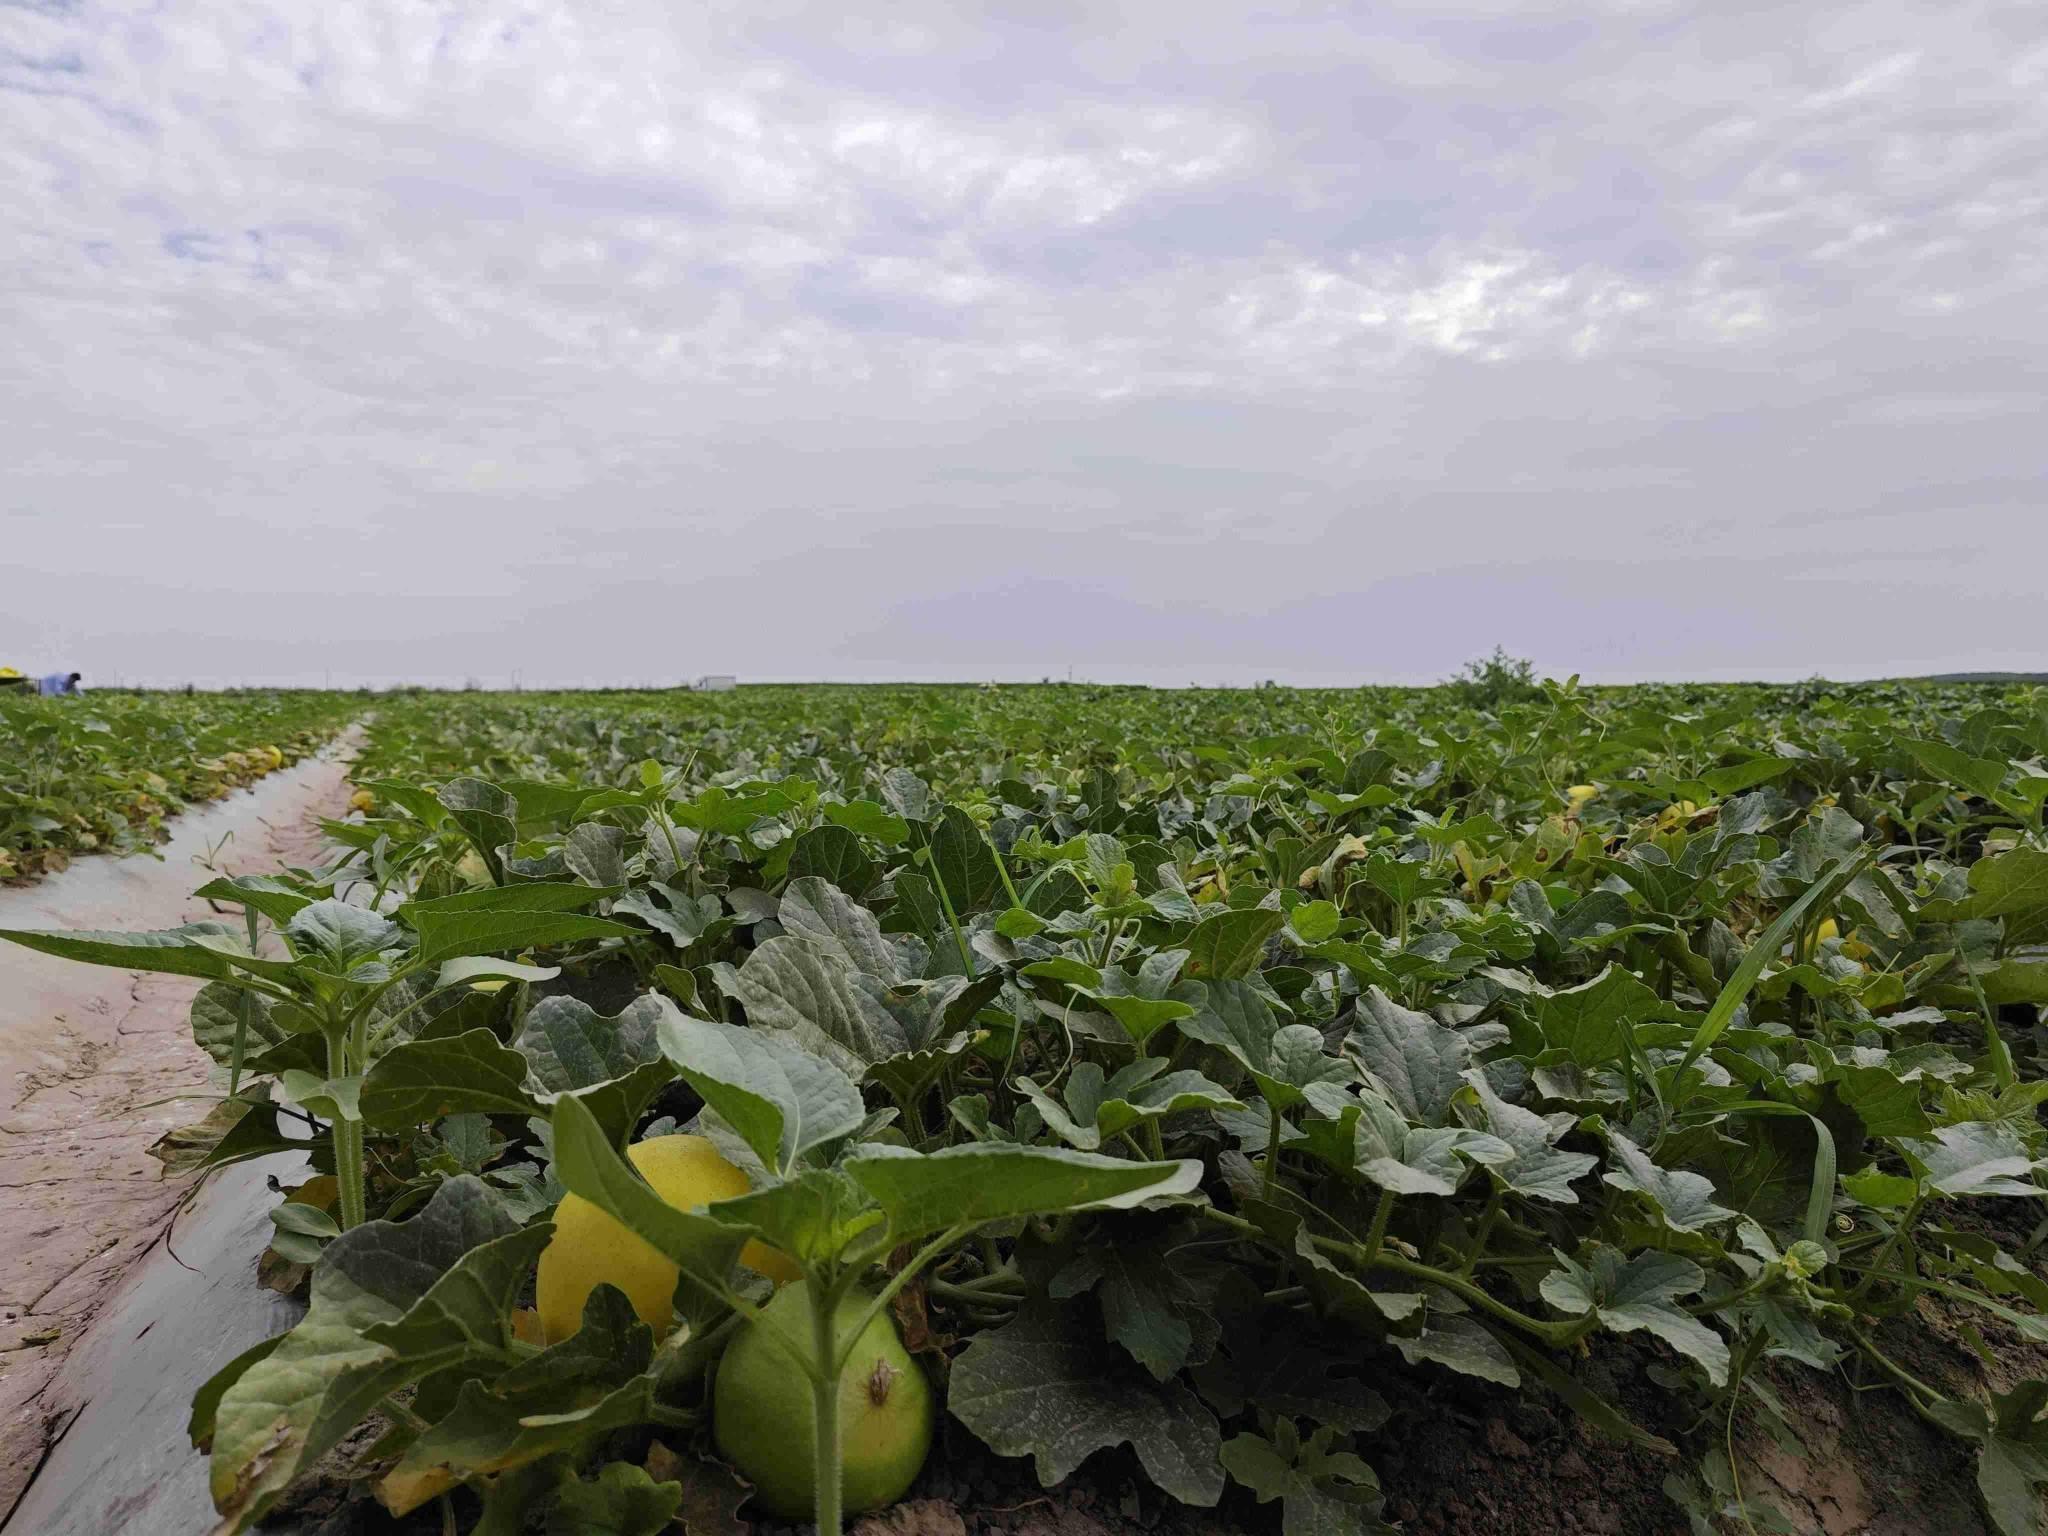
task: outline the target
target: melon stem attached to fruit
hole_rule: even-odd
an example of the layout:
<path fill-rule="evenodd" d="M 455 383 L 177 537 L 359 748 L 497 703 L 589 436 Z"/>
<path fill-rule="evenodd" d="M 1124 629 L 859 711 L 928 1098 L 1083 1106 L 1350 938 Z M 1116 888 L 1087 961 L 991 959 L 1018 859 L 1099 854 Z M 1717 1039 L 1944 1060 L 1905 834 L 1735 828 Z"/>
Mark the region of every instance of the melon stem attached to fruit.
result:
<path fill-rule="evenodd" d="M 813 1283 L 808 1287 L 811 1304 L 816 1366 L 811 1373 L 814 1410 L 814 1490 L 817 1536 L 842 1536 L 841 1452 L 839 1400 L 843 1364 L 840 1360 L 834 1322 L 841 1295 L 840 1287 Z"/>

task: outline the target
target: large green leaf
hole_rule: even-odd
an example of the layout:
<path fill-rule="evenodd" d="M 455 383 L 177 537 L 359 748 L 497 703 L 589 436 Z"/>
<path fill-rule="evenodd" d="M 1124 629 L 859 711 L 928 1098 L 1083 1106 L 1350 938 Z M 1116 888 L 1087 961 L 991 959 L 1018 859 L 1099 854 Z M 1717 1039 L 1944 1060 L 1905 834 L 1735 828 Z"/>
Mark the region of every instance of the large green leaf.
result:
<path fill-rule="evenodd" d="M 649 993 L 634 1000 L 614 1015 L 605 1015 L 578 999 L 561 995 L 544 999 L 527 1014 L 513 1045 L 528 1063 L 528 1086 L 539 1104 L 549 1105 L 560 1095 L 575 1095 L 589 1108 L 615 1143 L 623 1144 L 651 1100 L 674 1078 L 674 1069 L 661 1050 L 657 1026 L 669 1008 L 665 999 Z"/>
<path fill-rule="evenodd" d="M 1100 1329 L 1074 1303 L 1063 1307 L 1032 1307 L 1008 1324 L 980 1334 L 953 1363 L 947 1396 L 950 1412 L 1000 1456 L 1032 1455 L 1040 1482 L 1048 1488 L 1062 1482 L 1095 1450 L 1130 1443 L 1152 1481 L 1175 1499 L 1204 1508 L 1216 1504 L 1225 1483 L 1218 1457 L 1221 1443 L 1215 1419 L 1193 1394 L 1176 1380 L 1159 1383 L 1103 1354 Z"/>
<path fill-rule="evenodd" d="M 1508 1188 L 1521 1195 L 1560 1204 L 1577 1204 L 1579 1199 L 1570 1184 L 1597 1164 L 1595 1155 L 1563 1150 L 1556 1143 L 1575 1128 L 1576 1118 L 1567 1112 L 1546 1117 L 1503 1100 L 1495 1091 L 1483 1069 L 1474 1068 L 1466 1074 L 1486 1118 L 1487 1130 L 1514 1150 L 1513 1159 L 1493 1165 L 1493 1174 Z"/>
<path fill-rule="evenodd" d="M 1627 1053 L 1630 1027 L 1647 1017 L 1658 1004 L 1657 994 L 1624 969 L 1611 965 L 1590 982 L 1534 999 L 1533 1012 L 1547 1045 L 1565 1052 L 1582 1067 L 1597 1067 L 1617 1061 Z"/>
<path fill-rule="evenodd" d="M 1059 1301 L 1094 1290 L 1102 1307 L 1105 1332 L 1158 1381 L 1165 1381 L 1193 1362 L 1209 1358 L 1222 1332 L 1203 1291 L 1167 1247 L 1142 1233 L 1115 1235 L 1084 1250 L 1060 1269 L 1048 1286 L 1048 1295 Z"/>
<path fill-rule="evenodd" d="M 1280 932 L 1287 920 L 1284 912 L 1264 907 L 1227 910 L 1200 922 L 1184 941 L 1189 952 L 1188 973 L 1205 980 L 1227 979 L 1245 976 L 1258 967 L 1266 942 Z"/>
<path fill-rule="evenodd" d="M 1545 1275 L 1540 1288 L 1545 1299 L 1560 1310 L 1578 1316 L 1594 1311 L 1602 1326 L 1616 1332 L 1647 1330 L 1701 1365 L 1714 1385 L 1725 1385 L 1730 1356 L 1725 1341 L 1707 1325 L 1675 1304 L 1676 1298 L 1696 1293 L 1706 1281 L 1703 1270 L 1689 1260 L 1653 1249 L 1626 1260 L 1618 1250 L 1602 1245 L 1594 1249 L 1589 1267 L 1582 1267 L 1565 1254 L 1554 1254 L 1561 1267 Z"/>
<path fill-rule="evenodd" d="M 0 937 L 28 948 L 72 960 L 115 968 L 225 980 L 244 970 L 262 974 L 283 974 L 292 968 L 289 960 L 260 958 L 250 955 L 241 925 L 207 920 L 168 930 L 144 932 L 0 930 Z"/>
<path fill-rule="evenodd" d="M 224 1392 L 215 1411 L 210 1486 L 228 1530 L 244 1530 L 268 1509 L 289 1483 L 389 1395 L 436 1371 L 469 1362 L 510 1361 L 510 1304 L 552 1230 L 546 1223 L 520 1231 L 482 1182 L 464 1175 L 444 1183 L 420 1214 L 406 1222 L 369 1222 L 333 1240 L 315 1270 L 309 1313 L 269 1355 L 250 1364 Z"/>
<path fill-rule="evenodd" d="M 1736 1213 L 1715 1203 L 1715 1190 L 1712 1180 L 1691 1171 L 1665 1169 L 1625 1135 L 1615 1131 L 1607 1139 L 1612 1162 L 1602 1178 L 1609 1185 L 1643 1195 L 1667 1225 L 1679 1232 L 1699 1231 L 1732 1219 Z"/>
<path fill-rule="evenodd" d="M 748 1022 L 758 1028 L 788 1032 L 803 1047 L 824 1056 L 850 1072 L 937 1044 L 927 1029 L 941 1021 L 897 1005 L 890 982 L 856 969 L 840 942 L 788 932 L 765 941 L 740 968 L 715 967 L 722 988 L 746 1009 Z M 905 984 L 904 1001 L 917 995 L 925 984 Z"/>
<path fill-rule="evenodd" d="M 979 826 L 958 806 L 945 805 L 929 834 L 929 851 L 932 871 L 941 882 L 955 913 L 962 916 L 985 908 L 999 889 L 1001 877 L 992 852 Z"/>
<path fill-rule="evenodd" d="M 1127 1208 L 1155 1198 L 1190 1194 L 1198 1185 L 1202 1168 L 1198 1161 L 1138 1162 L 1061 1149 L 987 1143 L 955 1146 L 926 1156 L 882 1143 L 865 1146 L 842 1163 L 842 1170 L 888 1217 L 893 1241 L 904 1242 L 944 1230 L 1021 1216 L 1082 1210 Z"/>
<path fill-rule="evenodd" d="M 867 1114 L 857 1084 L 836 1066 L 765 1030 L 744 1028 L 686 1016 L 662 999 L 655 1000 L 660 1006 L 658 1036 L 661 1051 L 702 1097 L 748 1144 L 772 1174 L 786 1177 L 812 1149 L 844 1137 L 859 1127 Z"/>
<path fill-rule="evenodd" d="M 1357 1017 L 1345 1047 L 1408 1119 L 1430 1125 L 1440 1124 L 1464 1081 L 1463 1074 L 1474 1058 L 1470 1044 L 1463 1034 L 1439 1024 L 1426 1015 L 1397 1004 L 1376 986 L 1360 997 Z"/>
<path fill-rule="evenodd" d="M 2048 1160 L 2031 1157 L 2017 1132 L 2003 1123 L 1977 1121 L 1936 1128 L 1930 1138 L 1901 1140 L 1899 1145 L 1922 1176 L 1928 1190 L 1939 1195 L 2033 1197 L 2048 1193 L 2031 1176 L 2048 1168 Z"/>
<path fill-rule="evenodd" d="M 1138 1124 L 1194 1110 L 1240 1110 L 1245 1107 L 1226 1090 L 1191 1069 L 1168 1072 L 1165 1058 L 1148 1057 L 1132 1062 L 1107 1078 L 1099 1064 L 1086 1061 L 1076 1064 L 1064 1088 L 1064 1105 L 1027 1077 L 1018 1078 L 1016 1086 L 1036 1104 L 1048 1127 L 1065 1142 L 1084 1151 L 1094 1151 Z"/>
<path fill-rule="evenodd" d="M 1960 900 L 1936 900 L 1925 903 L 1920 914 L 1923 919 L 1944 922 L 1996 918 L 2002 920 L 2004 945 L 2009 950 L 2048 942 L 2048 851 L 2022 846 L 1974 863 L 1968 873 L 1969 896 Z"/>
<path fill-rule="evenodd" d="M 540 1101 L 527 1089 L 528 1061 L 520 1052 L 506 1046 L 487 1028 L 476 1028 L 455 1036 L 410 1040 L 385 1051 L 363 1079 L 359 1100 L 364 1121 L 371 1126 L 394 1129 L 429 1123 L 450 1113 L 531 1115 L 540 1111 Z"/>
<path fill-rule="evenodd" d="M 1300 1105 L 1314 1097 L 1332 1095 L 1341 1104 L 1341 1090 L 1357 1077 L 1349 1063 L 1326 1052 L 1321 1032 L 1312 1026 L 1284 1023 L 1261 991 L 1245 980 L 1228 980 L 1209 983 L 1202 1010 L 1178 1025 L 1182 1035 L 1224 1049 L 1250 1074 L 1267 1103 L 1284 1108 Z"/>
<path fill-rule="evenodd" d="M 604 918 L 550 909 L 445 910 L 414 903 L 399 913 L 418 935 L 420 960 L 430 963 L 464 956 L 597 939 L 633 937 L 642 930 Z M 522 892 L 532 887 L 507 887 L 507 895 Z M 588 887 L 576 888 L 595 895 Z"/>
<path fill-rule="evenodd" d="M 479 778 L 465 777 L 452 780 L 439 791 L 440 802 L 483 859 L 495 884 L 504 884 L 504 869 L 499 849 L 517 840 L 517 799 L 495 785 Z"/>

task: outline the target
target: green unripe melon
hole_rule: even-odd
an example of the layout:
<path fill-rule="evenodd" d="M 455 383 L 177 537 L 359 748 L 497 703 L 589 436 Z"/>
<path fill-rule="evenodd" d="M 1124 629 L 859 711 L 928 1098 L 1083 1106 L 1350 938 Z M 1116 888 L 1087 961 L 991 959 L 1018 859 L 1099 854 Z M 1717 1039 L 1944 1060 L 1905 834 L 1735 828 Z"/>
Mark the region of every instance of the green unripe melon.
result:
<path fill-rule="evenodd" d="M 808 1282 L 786 1285 L 765 1306 L 757 1322 L 742 1327 L 719 1364 L 714 1393 L 713 1435 L 720 1451 L 755 1487 L 755 1500 L 775 1516 L 788 1519 L 811 1517 L 815 1507 L 815 1417 L 811 1382 L 777 1340 L 796 1350 L 805 1361 L 816 1361 Z M 933 1435 L 935 1407 L 929 1381 L 905 1349 L 885 1308 L 859 1337 L 841 1378 L 839 1396 L 843 1507 L 848 1514 L 894 1504 L 910 1488 L 926 1459 Z M 856 1327 L 873 1298 L 855 1290 L 840 1302 L 836 1322 L 842 1339 Z"/>

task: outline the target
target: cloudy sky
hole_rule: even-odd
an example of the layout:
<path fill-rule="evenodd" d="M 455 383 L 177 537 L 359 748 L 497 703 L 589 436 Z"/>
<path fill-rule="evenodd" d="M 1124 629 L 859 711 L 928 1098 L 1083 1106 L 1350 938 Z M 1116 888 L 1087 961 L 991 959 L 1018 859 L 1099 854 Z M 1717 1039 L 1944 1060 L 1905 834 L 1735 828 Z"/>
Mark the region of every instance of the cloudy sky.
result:
<path fill-rule="evenodd" d="M 2048 664 L 2048 5 L 2023 1 L 1483 0 L 1457 4 L 905 0 L 861 19 L 840 3 L 0 0 L 0 661 L 134 679 L 662 679 L 720 670 L 752 677 L 1107 677 L 1159 682 L 1434 680 L 1499 642 L 1557 674 L 1774 678 Z"/>

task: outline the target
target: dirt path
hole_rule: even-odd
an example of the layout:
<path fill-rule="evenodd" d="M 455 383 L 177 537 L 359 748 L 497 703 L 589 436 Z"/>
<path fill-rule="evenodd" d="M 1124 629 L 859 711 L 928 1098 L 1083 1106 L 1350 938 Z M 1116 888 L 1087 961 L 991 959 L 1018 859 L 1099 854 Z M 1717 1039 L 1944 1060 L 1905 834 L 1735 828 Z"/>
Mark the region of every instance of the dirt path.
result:
<path fill-rule="evenodd" d="M 70 1352 L 128 1271 L 165 1237 L 188 1181 L 166 1179 L 145 1149 L 164 1132 L 199 1118 L 214 1087 L 212 1063 L 190 1040 L 186 1015 L 197 980 L 83 966 L 10 945 L 0 945 L 0 1308 L 0 1519 L 79 1405 L 50 1401 L 49 1387 Z M 346 761 L 360 737 L 357 726 L 322 753 L 223 802 L 179 818 L 159 860 L 86 859 L 35 887 L 0 891 L 0 927 L 149 929 L 176 925 L 208 914 L 189 893 L 208 877 L 200 858 L 231 874 L 318 862 L 323 844 L 315 819 L 346 813 Z"/>

